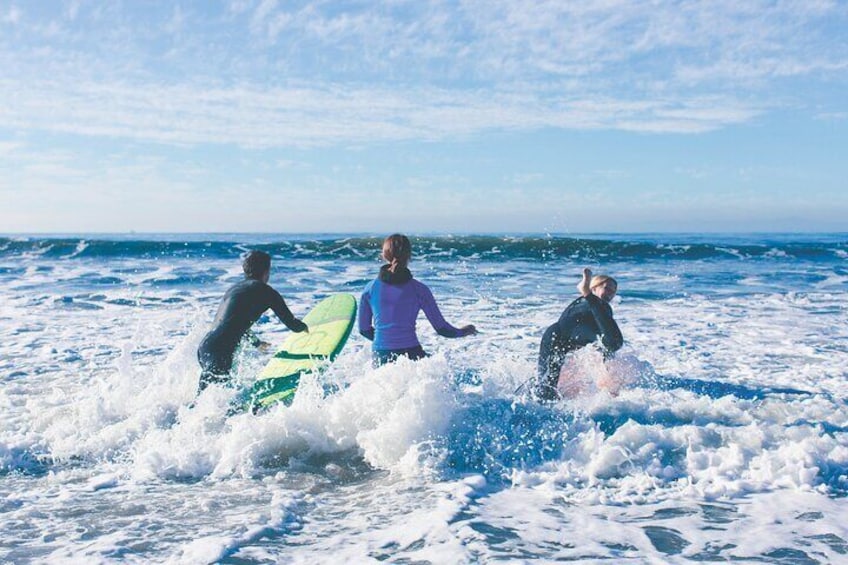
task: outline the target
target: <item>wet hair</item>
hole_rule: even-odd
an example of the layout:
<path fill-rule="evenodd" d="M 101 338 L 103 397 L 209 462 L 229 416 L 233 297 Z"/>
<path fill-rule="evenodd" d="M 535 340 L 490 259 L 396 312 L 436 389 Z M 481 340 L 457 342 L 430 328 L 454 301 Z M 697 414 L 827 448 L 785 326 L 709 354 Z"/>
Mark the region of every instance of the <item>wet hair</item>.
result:
<path fill-rule="evenodd" d="M 266 272 L 270 271 L 271 258 L 269 254 L 263 251 L 257 250 L 252 250 L 244 255 L 242 265 L 245 276 L 250 279 L 260 280 Z"/>
<path fill-rule="evenodd" d="M 607 275 L 599 275 L 593 276 L 590 282 L 590 289 L 594 289 L 595 287 L 603 284 L 607 282 L 611 282 L 617 291 L 618 284 L 616 280 L 612 277 Z"/>
<path fill-rule="evenodd" d="M 411 243 L 408 237 L 404 235 L 395 233 L 385 238 L 382 248 L 382 257 L 389 265 L 389 270 L 394 273 L 401 269 L 407 268 L 412 252 Z"/>

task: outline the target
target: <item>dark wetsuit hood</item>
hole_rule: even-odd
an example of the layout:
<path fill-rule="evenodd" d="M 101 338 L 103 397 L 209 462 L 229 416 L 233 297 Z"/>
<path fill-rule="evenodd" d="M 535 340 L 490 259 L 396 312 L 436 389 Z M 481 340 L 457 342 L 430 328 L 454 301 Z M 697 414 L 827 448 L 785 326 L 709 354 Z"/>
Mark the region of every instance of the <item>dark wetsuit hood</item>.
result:
<path fill-rule="evenodd" d="M 379 279 L 383 282 L 394 285 L 402 284 L 407 282 L 414 277 L 407 267 L 399 268 L 393 273 L 390 269 L 390 265 L 386 264 L 381 267 L 379 275 Z"/>

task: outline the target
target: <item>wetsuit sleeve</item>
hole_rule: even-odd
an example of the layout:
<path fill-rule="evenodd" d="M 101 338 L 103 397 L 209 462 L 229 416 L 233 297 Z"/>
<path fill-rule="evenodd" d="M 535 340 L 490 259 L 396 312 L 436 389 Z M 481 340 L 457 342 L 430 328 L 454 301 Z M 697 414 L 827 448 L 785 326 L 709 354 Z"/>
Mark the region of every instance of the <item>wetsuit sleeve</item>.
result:
<path fill-rule="evenodd" d="M 307 325 L 293 315 L 287 306 L 282 296 L 272 287 L 268 286 L 269 306 L 283 323 L 291 330 L 298 333 L 307 330 Z"/>
<path fill-rule="evenodd" d="M 610 353 L 614 352 L 621 348 L 623 344 L 623 337 L 617 324 L 613 318 L 612 313 L 612 309 L 599 298 L 590 294 L 585 299 L 601 333 L 602 341 L 604 348 Z"/>
<path fill-rule="evenodd" d="M 448 338 L 456 338 L 465 336 L 467 333 L 453 326 L 446 321 L 440 311 L 433 295 L 429 288 L 421 282 L 418 286 L 418 292 L 421 308 L 432 326 L 440 336 Z"/>
<path fill-rule="evenodd" d="M 370 293 L 371 285 L 369 284 L 363 292 L 360 299 L 358 318 L 358 325 L 360 334 L 370 341 L 373 341 L 375 333 L 372 322 L 373 320 L 373 313 L 370 301 Z"/>

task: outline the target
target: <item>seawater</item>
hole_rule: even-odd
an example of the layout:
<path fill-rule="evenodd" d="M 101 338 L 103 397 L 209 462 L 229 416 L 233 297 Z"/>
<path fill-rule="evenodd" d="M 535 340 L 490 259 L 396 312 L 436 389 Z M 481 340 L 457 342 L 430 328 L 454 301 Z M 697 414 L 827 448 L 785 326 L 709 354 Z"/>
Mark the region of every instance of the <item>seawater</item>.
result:
<path fill-rule="evenodd" d="M 354 334 L 337 362 L 324 374 L 305 378 L 293 405 L 258 415 L 226 413 L 238 389 L 212 387 L 196 398 L 196 350 L 225 289 L 241 278 L 239 256 L 249 248 L 265 249 L 275 257 L 271 281 L 299 317 L 325 296 L 342 291 L 357 295 L 379 268 L 380 237 L 323 235 L 134 235 L 0 236 L 0 561 L 19 563 L 301 563 L 334 562 L 447 563 L 548 561 L 659 563 L 711 562 L 826 563 L 848 562 L 848 234 L 752 235 L 435 236 L 414 238 L 413 274 L 432 288 L 447 319 L 456 324 L 475 323 L 481 335 L 459 340 L 439 339 L 422 316 L 418 332 L 431 358 L 372 369 L 367 341 Z M 574 297 L 582 267 L 616 276 L 621 286 L 613 307 L 627 343 L 619 355 L 630 383 L 617 397 L 591 388 L 578 398 L 545 407 L 525 398 L 519 389 L 533 374 L 540 335 Z M 269 354 L 246 348 L 239 357 L 237 383 L 248 386 Z M 282 324 L 266 315 L 255 328 L 264 339 L 278 344 L 288 335 Z M 590 351 L 581 359 L 588 373 L 599 368 Z"/>

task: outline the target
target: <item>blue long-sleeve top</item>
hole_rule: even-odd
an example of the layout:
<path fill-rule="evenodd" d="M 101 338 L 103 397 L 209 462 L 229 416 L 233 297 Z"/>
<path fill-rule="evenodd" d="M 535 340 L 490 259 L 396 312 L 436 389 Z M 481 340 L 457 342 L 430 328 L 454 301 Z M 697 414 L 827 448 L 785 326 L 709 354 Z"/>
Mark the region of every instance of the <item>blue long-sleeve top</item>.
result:
<path fill-rule="evenodd" d="M 400 350 L 420 346 L 416 333 L 416 320 L 419 312 L 423 311 L 431 325 L 440 336 L 451 338 L 463 337 L 465 333 L 447 322 L 442 315 L 430 290 L 426 285 L 414 279 L 406 268 L 394 274 L 384 265 L 379 277 L 367 284 L 361 296 L 358 318 L 359 332 L 368 339 L 373 341 L 372 348 L 378 351 Z"/>

